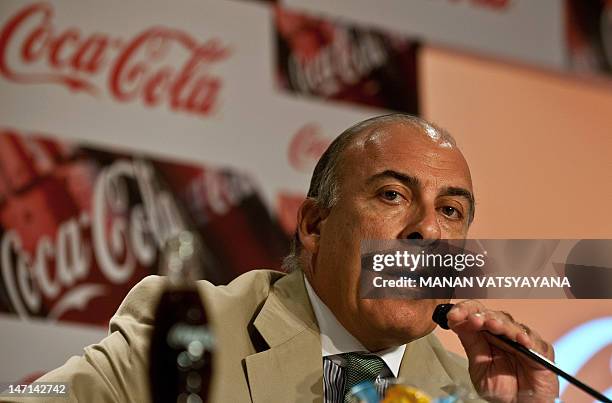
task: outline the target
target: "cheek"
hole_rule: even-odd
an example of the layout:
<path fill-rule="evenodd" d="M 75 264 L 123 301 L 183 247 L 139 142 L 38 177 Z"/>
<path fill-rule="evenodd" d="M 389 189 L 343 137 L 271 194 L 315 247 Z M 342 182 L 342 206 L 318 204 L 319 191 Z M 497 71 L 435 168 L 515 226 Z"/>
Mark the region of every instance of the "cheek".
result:
<path fill-rule="evenodd" d="M 346 206 L 341 206 L 342 215 L 330 216 L 321 235 L 320 248 L 319 253 L 326 256 L 332 256 L 336 259 L 344 259 L 351 262 L 353 257 L 358 261 L 360 254 L 361 241 L 369 239 L 395 239 L 404 229 L 410 220 L 410 211 L 409 206 L 381 206 L 373 202 L 364 202 L 352 207 Z"/>
<path fill-rule="evenodd" d="M 441 239 L 452 239 L 465 238 L 467 235 L 468 228 L 467 222 L 450 222 L 442 218 L 441 217 L 439 223 L 441 231 Z"/>
<path fill-rule="evenodd" d="M 360 215 L 363 235 L 362 239 L 395 239 L 403 230 L 410 220 L 411 214 L 409 206 L 380 206 L 371 204 L 363 209 Z"/>
<path fill-rule="evenodd" d="M 330 261 L 332 266 L 337 266 L 337 262 L 343 262 L 350 261 L 352 256 L 360 251 L 361 229 L 360 223 L 348 214 L 344 214 L 341 216 L 332 216 L 328 217 L 325 227 L 322 229 L 317 260 L 322 264 L 328 264 Z M 333 269 L 338 271 L 338 268 Z"/>
<path fill-rule="evenodd" d="M 326 242 L 331 241 L 335 247 L 342 248 L 349 248 L 356 243 L 359 244 L 360 240 L 371 231 L 372 225 L 372 218 L 367 209 L 360 208 L 360 206 L 350 206 L 344 205 L 337 207 L 340 214 L 329 217 L 326 226 Z"/>

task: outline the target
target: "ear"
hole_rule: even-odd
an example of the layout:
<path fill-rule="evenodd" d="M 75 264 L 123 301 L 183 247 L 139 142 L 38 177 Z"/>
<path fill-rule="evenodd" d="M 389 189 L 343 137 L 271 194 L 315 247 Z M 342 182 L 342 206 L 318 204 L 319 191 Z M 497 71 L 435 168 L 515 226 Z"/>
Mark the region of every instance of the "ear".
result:
<path fill-rule="evenodd" d="M 318 251 L 320 235 L 321 224 L 329 214 L 329 209 L 320 207 L 316 201 L 311 198 L 307 198 L 301 205 L 298 211 L 298 223 L 297 230 L 300 241 L 304 248 L 304 249 L 313 254 L 314 254 Z"/>

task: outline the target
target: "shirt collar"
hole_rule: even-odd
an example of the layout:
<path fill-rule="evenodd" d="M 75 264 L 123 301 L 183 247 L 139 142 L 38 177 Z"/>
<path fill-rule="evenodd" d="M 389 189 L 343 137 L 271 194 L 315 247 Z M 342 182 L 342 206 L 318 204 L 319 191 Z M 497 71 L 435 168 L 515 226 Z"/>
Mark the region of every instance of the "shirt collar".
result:
<path fill-rule="evenodd" d="M 310 300 L 320 331 L 322 350 L 322 357 L 326 357 L 351 352 L 369 352 L 356 338 L 343 327 L 329 308 L 322 302 L 304 275 L 304 280 L 308 296 Z M 374 353 L 384 361 L 396 378 L 398 375 L 399 369 L 406 346 L 405 344 L 400 346 L 391 348 Z"/>

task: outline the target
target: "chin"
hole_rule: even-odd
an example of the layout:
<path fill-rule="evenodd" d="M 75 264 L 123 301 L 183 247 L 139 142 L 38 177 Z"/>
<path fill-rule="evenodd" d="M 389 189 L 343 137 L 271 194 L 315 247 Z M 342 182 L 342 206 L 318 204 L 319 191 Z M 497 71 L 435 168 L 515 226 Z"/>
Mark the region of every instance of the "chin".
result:
<path fill-rule="evenodd" d="M 387 339 L 397 345 L 406 343 L 424 336 L 431 332 L 436 326 L 431 318 L 434 310 L 437 304 L 444 302 L 440 300 L 401 300 L 381 299 L 379 300 L 362 300 L 362 309 L 364 317 L 372 329 L 376 329 L 381 338 Z"/>

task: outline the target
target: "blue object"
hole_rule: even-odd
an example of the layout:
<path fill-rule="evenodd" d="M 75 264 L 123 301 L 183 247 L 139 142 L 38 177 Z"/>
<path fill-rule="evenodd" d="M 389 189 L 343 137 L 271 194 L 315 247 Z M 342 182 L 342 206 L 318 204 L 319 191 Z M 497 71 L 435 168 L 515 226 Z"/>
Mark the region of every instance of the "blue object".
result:
<path fill-rule="evenodd" d="M 353 386 L 350 391 L 353 396 L 358 399 L 359 403 L 379 403 L 380 401 L 377 389 L 374 383 L 370 381 L 364 381 L 360 383 Z"/>

